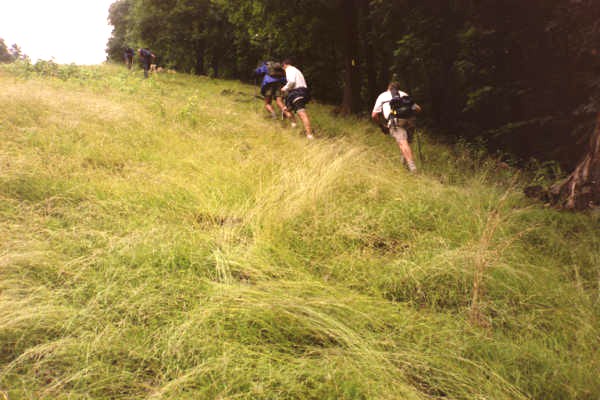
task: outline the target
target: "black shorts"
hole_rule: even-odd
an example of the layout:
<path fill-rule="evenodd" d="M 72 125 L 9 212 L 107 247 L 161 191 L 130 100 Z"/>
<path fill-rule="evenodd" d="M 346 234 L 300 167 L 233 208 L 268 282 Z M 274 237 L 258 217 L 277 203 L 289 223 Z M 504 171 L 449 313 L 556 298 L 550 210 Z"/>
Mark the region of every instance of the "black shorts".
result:
<path fill-rule="evenodd" d="M 278 97 L 282 97 L 281 88 L 283 87 L 283 83 L 281 82 L 272 82 L 263 86 L 261 90 L 261 93 L 264 97 L 269 98 Z"/>
<path fill-rule="evenodd" d="M 309 92 L 307 88 L 297 88 L 299 89 L 294 89 L 289 92 L 286 98 L 286 104 L 287 108 L 293 110 L 291 111 L 297 112 L 304 109 L 306 105 L 310 100 L 310 96 Z"/>

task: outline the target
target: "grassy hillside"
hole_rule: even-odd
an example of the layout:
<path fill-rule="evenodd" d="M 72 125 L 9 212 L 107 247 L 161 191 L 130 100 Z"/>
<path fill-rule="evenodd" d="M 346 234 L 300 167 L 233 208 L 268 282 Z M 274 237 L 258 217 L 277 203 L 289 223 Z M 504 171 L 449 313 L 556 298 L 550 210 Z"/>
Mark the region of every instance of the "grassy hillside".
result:
<path fill-rule="evenodd" d="M 51 66 L 38 72 L 16 65 L 0 70 L 0 399 L 599 399 L 600 216 L 562 213 L 524 199 L 513 170 L 496 171 L 495 164 L 466 147 L 450 149 L 422 140 L 421 174 L 411 176 L 400 164 L 396 144 L 364 121 L 332 118 L 327 107 L 312 103 L 309 108 L 319 139 L 311 142 L 280 122 L 266 119 L 252 87 L 233 82 L 169 73 L 146 80 L 119 67 L 76 68 Z"/>

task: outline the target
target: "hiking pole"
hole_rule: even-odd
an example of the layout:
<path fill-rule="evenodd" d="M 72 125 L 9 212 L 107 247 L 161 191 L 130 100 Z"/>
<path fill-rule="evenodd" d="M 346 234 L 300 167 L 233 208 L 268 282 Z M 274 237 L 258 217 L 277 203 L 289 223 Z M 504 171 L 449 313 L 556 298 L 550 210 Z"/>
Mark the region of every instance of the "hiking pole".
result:
<path fill-rule="evenodd" d="M 254 82 L 254 98 L 253 96 L 254 102 L 258 97 L 259 99 L 258 92 L 258 77 L 259 76 L 255 75 Z M 258 113 L 259 111 L 257 110 L 254 112 Z"/>
<path fill-rule="evenodd" d="M 421 165 L 422 170 L 423 168 L 423 157 L 421 147 L 421 143 L 420 139 L 421 131 L 416 129 L 415 128 L 415 133 L 417 145 L 417 149 L 419 157 L 419 161 Z"/>

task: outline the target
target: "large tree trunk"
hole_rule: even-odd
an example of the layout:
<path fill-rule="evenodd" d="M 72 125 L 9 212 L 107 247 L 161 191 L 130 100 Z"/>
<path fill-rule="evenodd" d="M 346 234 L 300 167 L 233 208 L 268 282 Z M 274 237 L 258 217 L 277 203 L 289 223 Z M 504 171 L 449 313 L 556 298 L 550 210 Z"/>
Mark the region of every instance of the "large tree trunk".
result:
<path fill-rule="evenodd" d="M 358 112 L 360 109 L 360 80 L 358 60 L 358 47 L 357 20 L 357 13 L 355 0 L 344 0 L 342 3 L 342 8 L 344 32 L 344 59 L 345 63 L 344 82 L 343 100 L 340 109 L 341 114 L 349 114 Z"/>
<path fill-rule="evenodd" d="M 596 127 L 591 137 L 588 152 L 570 176 L 564 181 L 558 183 L 551 187 L 550 191 L 555 204 L 567 209 L 572 209 L 581 210 L 600 206 L 600 111 L 597 115 Z"/>

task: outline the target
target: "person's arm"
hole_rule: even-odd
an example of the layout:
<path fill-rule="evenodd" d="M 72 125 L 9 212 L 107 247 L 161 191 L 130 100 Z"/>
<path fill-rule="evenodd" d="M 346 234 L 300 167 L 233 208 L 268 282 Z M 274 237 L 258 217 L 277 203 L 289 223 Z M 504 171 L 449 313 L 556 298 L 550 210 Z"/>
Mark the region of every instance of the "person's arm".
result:
<path fill-rule="evenodd" d="M 385 119 L 382 117 L 383 111 L 383 100 L 381 94 L 377 99 L 374 107 L 372 111 L 371 116 L 372 120 L 376 123 L 382 132 L 382 133 L 387 134 L 389 133 L 389 130 L 385 123 Z"/>
<path fill-rule="evenodd" d="M 379 124 L 380 122 L 380 115 L 383 111 L 383 102 L 381 94 L 376 100 L 371 116 L 374 121 Z"/>

